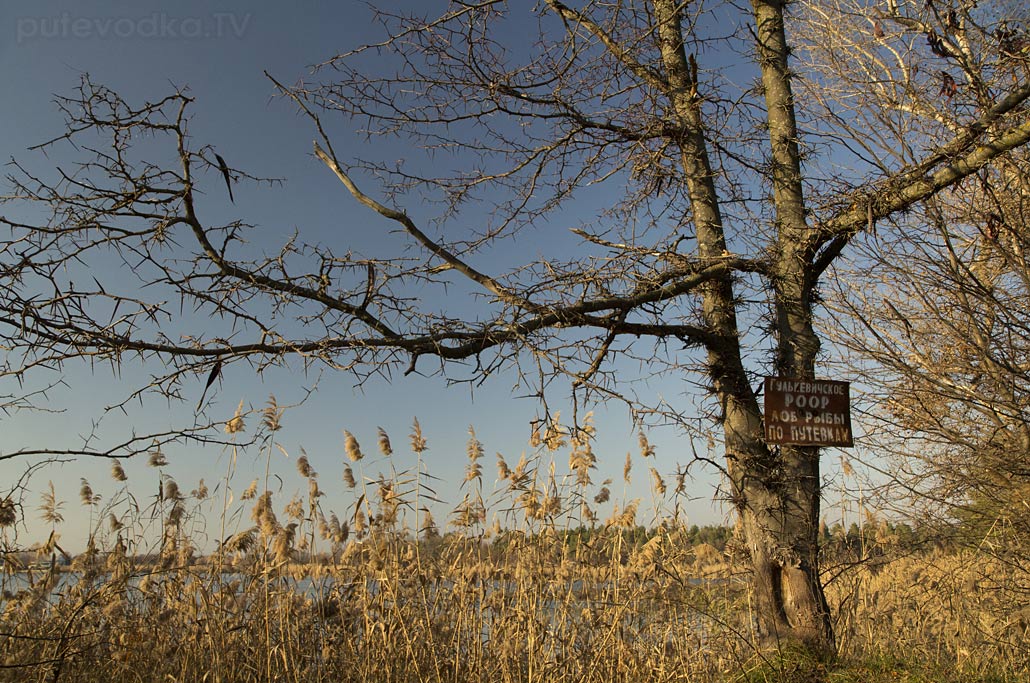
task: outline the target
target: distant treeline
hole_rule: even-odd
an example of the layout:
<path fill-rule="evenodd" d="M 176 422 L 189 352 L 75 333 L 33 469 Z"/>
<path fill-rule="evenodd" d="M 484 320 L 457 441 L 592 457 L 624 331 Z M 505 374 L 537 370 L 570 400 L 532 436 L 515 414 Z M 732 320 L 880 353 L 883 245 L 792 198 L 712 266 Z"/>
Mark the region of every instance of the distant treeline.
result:
<path fill-rule="evenodd" d="M 964 523 L 911 525 L 907 523 L 872 518 L 862 525 L 853 522 L 845 529 L 841 524 L 821 524 L 820 535 L 824 556 L 834 559 L 881 556 L 889 551 L 953 550 L 967 543 L 971 530 Z M 674 543 L 682 549 L 706 545 L 722 553 L 734 542 L 735 532 L 733 527 L 720 525 L 694 525 L 673 530 L 667 527 L 649 528 L 639 525 L 629 528 L 595 525 L 547 532 L 550 540 L 555 536 L 562 542 L 557 546 L 572 552 L 582 547 L 597 550 L 621 548 L 622 553 L 628 553 L 643 546 L 660 534 L 670 534 Z M 6 565 L 7 571 L 46 567 L 53 563 L 58 566 L 69 565 L 71 558 L 55 554 L 44 556 L 30 550 L 0 552 L 0 566 Z M 504 554 L 516 540 L 521 543 L 534 536 L 522 530 L 505 530 L 483 538 L 483 545 L 500 554 Z M 449 536 L 467 534 L 456 531 L 419 538 L 418 545 L 429 554 L 446 546 Z M 331 565 L 334 559 L 330 553 L 294 551 L 296 561 Z M 136 556 L 137 563 L 158 565 L 161 561 L 159 554 L 142 554 Z M 192 559 L 199 564 L 205 564 L 212 558 L 198 555 Z"/>
<path fill-rule="evenodd" d="M 631 547 L 638 547 L 644 545 L 658 534 L 668 530 L 661 528 L 646 528 L 639 525 L 629 529 L 616 528 L 605 526 L 581 527 L 561 532 L 565 544 L 573 548 L 581 544 L 588 544 L 596 541 L 609 539 L 614 535 L 621 535 L 622 540 Z M 699 526 L 693 525 L 676 533 L 676 541 L 691 546 L 709 544 L 721 552 L 735 533 L 732 527 L 713 525 Z"/>

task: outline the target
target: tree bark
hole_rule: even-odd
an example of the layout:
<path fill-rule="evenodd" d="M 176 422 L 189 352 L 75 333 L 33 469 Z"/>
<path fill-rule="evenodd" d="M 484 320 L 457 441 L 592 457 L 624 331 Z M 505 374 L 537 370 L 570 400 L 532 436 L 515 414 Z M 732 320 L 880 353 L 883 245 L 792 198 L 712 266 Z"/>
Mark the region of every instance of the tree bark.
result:
<path fill-rule="evenodd" d="M 771 468 L 760 470 L 758 478 L 741 482 L 747 504 L 742 514 L 745 537 L 752 555 L 760 643 L 769 646 L 789 642 L 799 643 L 823 655 L 834 651 L 832 624 L 819 575 L 818 531 L 821 489 L 818 448 L 785 446 L 769 454 Z M 815 374 L 815 360 L 821 344 L 813 326 L 813 290 L 817 277 L 812 268 L 813 254 L 805 251 L 811 231 L 806 218 L 799 140 L 788 62 L 789 49 L 784 28 L 784 3 L 780 0 L 753 0 L 758 55 L 766 104 L 772 167 L 771 172 L 777 236 L 774 264 L 774 288 L 777 343 L 774 371 L 781 376 L 813 379 Z"/>
<path fill-rule="evenodd" d="M 773 451 L 765 444 L 762 411 L 743 365 L 732 275 L 726 275 L 703 286 L 703 315 L 716 340 L 708 345 L 708 369 L 713 391 L 720 403 L 727 469 L 753 569 L 758 641 L 763 649 L 795 644 L 821 654 L 832 654 L 834 642 L 828 607 L 819 578 L 818 527 L 820 497 L 819 454 L 816 448 L 785 448 Z M 805 266 L 811 263 L 810 255 L 802 253 L 806 226 L 796 125 L 786 60 L 787 52 L 781 5 L 756 3 L 755 7 L 772 151 L 772 177 L 778 234 L 774 266 L 778 344 L 776 371 L 784 375 L 812 378 L 819 342 L 812 326 L 811 281 Z M 690 132 L 679 141 L 700 259 L 718 259 L 728 255 L 717 192 L 707 150 L 693 59 L 685 54 L 677 5 L 673 0 L 655 0 L 659 40 L 671 99 L 682 128 Z"/>

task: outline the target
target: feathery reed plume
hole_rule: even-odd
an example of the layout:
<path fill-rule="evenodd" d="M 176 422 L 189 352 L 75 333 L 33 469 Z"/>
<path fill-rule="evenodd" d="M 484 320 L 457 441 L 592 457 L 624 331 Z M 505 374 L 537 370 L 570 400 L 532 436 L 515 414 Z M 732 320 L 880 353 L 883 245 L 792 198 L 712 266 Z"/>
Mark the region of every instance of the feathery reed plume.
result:
<path fill-rule="evenodd" d="M 482 443 L 477 439 L 474 427 L 470 425 L 468 429 L 469 438 L 466 445 L 466 453 L 467 457 L 471 462 L 475 462 L 483 457 L 484 451 Z"/>
<path fill-rule="evenodd" d="M 584 415 L 582 423 L 574 426 L 569 440 L 572 444 L 573 449 L 569 456 L 569 468 L 576 473 L 576 482 L 581 486 L 586 486 L 590 484 L 590 470 L 594 468 L 597 460 L 593 453 L 593 440 L 596 435 L 597 431 L 593 424 L 593 410 Z"/>
<path fill-rule="evenodd" d="M 359 507 L 354 513 L 353 522 L 354 522 L 353 526 L 354 532 L 357 538 L 363 538 L 367 529 L 367 519 L 364 513 Z"/>
<path fill-rule="evenodd" d="M 177 483 L 174 479 L 168 478 L 164 484 L 164 499 L 169 500 L 177 500 L 181 499 L 181 493 Z"/>
<path fill-rule="evenodd" d="M 482 443 L 476 437 L 474 428 L 470 426 L 468 432 L 470 436 L 467 445 L 466 451 L 469 462 L 466 468 L 464 483 L 481 480 L 482 468 L 478 461 L 483 455 L 484 451 Z"/>
<path fill-rule="evenodd" d="M 554 517 L 561 513 L 561 498 L 556 489 L 549 487 L 548 493 L 544 495 L 538 515 L 540 517 Z"/>
<path fill-rule="evenodd" d="M 592 444 L 596 431 L 593 425 L 593 412 L 589 411 L 584 417 L 582 425 L 575 427 L 570 438 L 572 448 L 569 458 L 569 469 L 576 474 L 577 485 L 586 486 L 592 483 L 590 477 L 590 470 L 596 468 L 596 457 L 592 450 Z"/>
<path fill-rule="evenodd" d="M 177 528 L 180 526 L 185 515 L 185 508 L 184 508 L 180 497 L 177 496 L 171 499 L 174 501 L 166 521 L 166 526 Z"/>
<path fill-rule="evenodd" d="M 525 453 L 522 453 L 519 461 L 516 465 L 515 469 L 511 471 L 509 479 L 510 480 L 509 489 L 525 489 L 533 476 L 533 471 L 529 471 L 529 462 L 526 457 Z"/>
<path fill-rule="evenodd" d="M 633 559 L 634 569 L 647 574 L 651 572 L 656 568 L 660 567 L 662 563 L 664 536 L 659 533 L 654 536 L 645 543 L 638 551 Z"/>
<path fill-rule="evenodd" d="M 665 482 L 656 468 L 650 468 L 650 472 L 653 478 L 654 488 L 659 496 L 664 496 L 667 490 Z"/>
<path fill-rule="evenodd" d="M 264 491 L 257 499 L 251 514 L 252 519 L 256 522 L 263 537 L 270 537 L 274 536 L 279 527 L 271 502 L 272 494 L 270 491 Z"/>
<path fill-rule="evenodd" d="M 14 501 L 9 497 L 0 501 L 0 527 L 9 527 L 15 525 L 17 521 L 17 513 Z"/>
<path fill-rule="evenodd" d="M 524 490 L 516 499 L 516 502 L 523 510 L 527 520 L 538 519 L 542 517 L 541 510 L 540 493 L 535 487 Z"/>
<path fill-rule="evenodd" d="M 675 495 L 680 495 L 685 493 L 685 479 L 687 474 L 687 470 L 683 469 L 676 472 L 675 477 L 676 485 L 674 491 Z"/>
<path fill-rule="evenodd" d="M 561 513 L 561 497 L 559 493 L 555 476 L 555 463 L 551 461 L 549 468 L 548 480 L 546 486 L 546 490 L 541 504 L 541 508 L 538 514 L 539 518 L 553 517 Z"/>
<path fill-rule="evenodd" d="M 48 484 L 48 491 L 44 492 L 42 496 L 42 502 L 38 509 L 41 513 L 41 519 L 52 525 L 59 524 L 65 521 L 61 512 L 64 503 L 57 500 L 53 483 L 51 480 Z"/>
<path fill-rule="evenodd" d="M 254 479 L 243 493 L 241 496 L 241 500 L 248 500 L 254 498 L 256 494 L 258 486 L 258 480 Z"/>
<path fill-rule="evenodd" d="M 645 458 L 652 457 L 655 455 L 655 449 L 653 445 L 649 443 L 646 435 L 643 430 L 638 432 L 638 440 L 641 456 Z"/>
<path fill-rule="evenodd" d="M 194 499 L 201 501 L 206 500 L 209 494 L 208 488 L 203 478 L 201 478 L 198 483 L 198 487 L 190 492 Z"/>
<path fill-rule="evenodd" d="M 533 420 L 531 423 L 531 433 L 529 441 L 530 448 L 538 448 L 543 443 L 539 427 L 541 420 Z"/>
<path fill-rule="evenodd" d="M 596 435 L 596 429 L 593 423 L 593 411 L 588 411 L 579 423 L 574 422 L 573 426 L 569 429 L 569 440 L 572 447 L 573 451 L 584 449 L 590 451 L 592 442 Z"/>
<path fill-rule="evenodd" d="M 255 546 L 256 542 L 255 532 L 258 530 L 255 526 L 248 529 L 237 533 L 231 537 L 224 543 L 223 547 L 227 552 L 234 553 L 246 553 Z"/>
<path fill-rule="evenodd" d="M 348 522 L 345 520 L 338 524 L 338 528 L 334 530 L 334 542 L 339 545 L 346 543 L 350 534 L 350 527 Z"/>
<path fill-rule="evenodd" d="M 383 456 L 388 457 L 392 455 L 393 451 L 391 443 L 388 434 L 382 427 L 378 427 L 378 439 L 377 443 L 380 452 Z"/>
<path fill-rule="evenodd" d="M 300 520 L 304 518 L 304 509 L 303 502 L 295 495 L 284 508 L 284 512 L 289 519 L 296 520 Z"/>
<path fill-rule="evenodd" d="M 178 546 L 177 553 L 175 558 L 177 566 L 182 567 L 189 567 L 193 562 L 195 549 L 193 544 L 188 536 L 185 536 Z"/>
<path fill-rule="evenodd" d="M 626 484 L 631 484 L 631 475 L 632 465 L 631 454 L 627 453 L 623 471 L 623 479 Z"/>
<path fill-rule="evenodd" d="M 229 434 L 234 434 L 242 432 L 245 428 L 243 416 L 243 401 L 242 398 L 235 412 L 233 417 L 225 424 L 225 432 Z"/>
<path fill-rule="evenodd" d="M 450 525 L 461 528 L 470 528 L 485 520 L 486 512 L 482 498 L 478 495 L 472 496 L 466 495 L 463 501 L 452 513 L 453 516 Z"/>
<path fill-rule="evenodd" d="M 360 460 L 364 457 L 359 444 L 355 437 L 348 431 L 344 429 L 345 445 L 345 450 L 346 454 L 351 461 L 356 462 Z"/>
<path fill-rule="evenodd" d="M 287 526 L 282 528 L 276 533 L 272 548 L 274 559 L 276 563 L 282 563 L 289 562 L 292 558 L 295 538 L 295 534 L 298 524 L 294 522 L 290 522 Z"/>
<path fill-rule="evenodd" d="M 116 580 L 122 579 L 126 577 L 130 568 L 130 564 L 127 557 L 128 549 L 120 535 L 117 538 L 116 543 L 109 553 L 106 559 L 106 569 L 112 573 L 112 577 Z"/>
<path fill-rule="evenodd" d="M 320 510 L 315 513 L 314 517 L 317 524 L 317 529 L 319 537 L 324 540 L 331 540 L 332 536 L 332 532 L 328 520 Z"/>
<path fill-rule="evenodd" d="M 114 480 L 121 482 L 127 481 L 127 476 L 121 463 L 117 461 L 113 461 L 111 468 L 111 475 Z"/>
<path fill-rule="evenodd" d="M 345 467 L 343 473 L 343 480 L 345 484 L 348 488 L 353 489 L 356 487 L 356 483 L 352 469 L 349 465 Z"/>
<path fill-rule="evenodd" d="M 332 513 L 329 520 L 330 538 L 331 542 L 338 545 L 346 542 L 349 535 L 349 525 L 345 522 L 341 522 L 335 513 Z"/>
<path fill-rule="evenodd" d="M 412 430 L 410 437 L 411 448 L 414 453 L 420 455 L 428 449 L 427 442 L 422 433 L 420 424 L 417 418 L 414 418 Z"/>
<path fill-rule="evenodd" d="M 498 452 L 496 455 L 497 459 L 498 480 L 506 480 L 511 477 L 512 473 L 502 455 Z"/>
<path fill-rule="evenodd" d="M 638 500 L 633 500 L 627 504 L 624 510 L 620 513 L 617 506 L 614 508 L 612 516 L 607 522 L 607 525 L 627 529 L 631 529 L 635 527 L 636 523 L 635 519 L 639 502 Z"/>
<path fill-rule="evenodd" d="M 387 480 L 380 475 L 378 486 L 377 494 L 380 501 L 380 518 L 383 524 L 389 527 L 397 523 L 397 515 L 400 501 L 395 491 L 394 482 Z"/>
<path fill-rule="evenodd" d="M 148 466 L 157 468 L 167 466 L 167 461 L 159 446 L 149 454 Z"/>
<path fill-rule="evenodd" d="M 312 468 L 306 455 L 301 448 L 302 455 L 297 459 L 296 466 L 297 470 L 300 475 L 305 478 L 311 478 L 317 476 L 316 472 Z"/>
<path fill-rule="evenodd" d="M 583 417 L 582 422 L 575 430 L 576 434 L 574 438 L 581 440 L 593 440 L 596 435 L 596 428 L 593 423 L 594 415 L 592 410 L 586 413 Z"/>
<path fill-rule="evenodd" d="M 610 491 L 607 486 L 603 486 L 600 490 L 597 495 L 595 495 L 594 499 L 595 504 L 602 504 L 608 502 L 610 498 Z"/>
<path fill-rule="evenodd" d="M 420 508 L 424 514 L 423 515 L 419 531 L 424 539 L 436 538 L 439 537 L 439 530 L 431 513 L 427 507 Z"/>
<path fill-rule="evenodd" d="M 589 440 L 582 441 L 574 439 L 572 448 L 569 458 L 569 466 L 571 471 L 575 473 L 577 485 L 586 486 L 591 484 L 590 470 L 596 468 L 596 457 L 592 451 L 592 447 Z"/>
<path fill-rule="evenodd" d="M 560 423 L 560 411 L 555 413 L 554 417 L 548 421 L 544 434 L 543 441 L 548 451 L 555 452 L 566 445 L 566 432 Z"/>
<path fill-rule="evenodd" d="M 169 569 L 175 564 L 179 549 L 179 536 L 172 527 L 166 528 L 163 538 L 159 555 L 161 569 Z"/>
<path fill-rule="evenodd" d="M 86 506 L 91 506 L 99 501 L 99 496 L 94 497 L 94 493 L 88 481 L 84 478 L 80 478 L 80 488 L 79 493 L 82 504 Z"/>
<path fill-rule="evenodd" d="M 275 396 L 270 394 L 266 407 L 262 411 L 262 421 L 263 425 L 268 431 L 273 432 L 280 430 L 282 426 L 281 420 L 284 410 L 278 406 Z"/>

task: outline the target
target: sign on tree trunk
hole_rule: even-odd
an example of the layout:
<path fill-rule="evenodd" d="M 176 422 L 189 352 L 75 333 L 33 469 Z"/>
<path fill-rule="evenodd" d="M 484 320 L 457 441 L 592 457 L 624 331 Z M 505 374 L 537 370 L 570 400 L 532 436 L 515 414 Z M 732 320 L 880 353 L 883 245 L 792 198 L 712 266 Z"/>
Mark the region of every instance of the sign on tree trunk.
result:
<path fill-rule="evenodd" d="M 765 380 L 765 430 L 767 443 L 785 445 L 853 447 L 850 413 L 849 382 L 768 377 Z"/>

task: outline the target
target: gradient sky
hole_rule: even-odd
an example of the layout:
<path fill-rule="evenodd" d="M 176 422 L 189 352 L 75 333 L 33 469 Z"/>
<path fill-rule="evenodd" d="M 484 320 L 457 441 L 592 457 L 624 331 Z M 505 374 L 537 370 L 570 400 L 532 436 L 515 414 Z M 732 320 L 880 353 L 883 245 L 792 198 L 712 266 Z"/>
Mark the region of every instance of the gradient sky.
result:
<path fill-rule="evenodd" d="M 45 0 L 38 2 L 4 2 L 0 8 L 0 77 L 5 94 L 0 132 L 0 157 L 41 162 L 25 148 L 60 134 L 63 123 L 52 96 L 72 93 L 83 72 L 129 99 L 156 99 L 185 85 L 196 100 L 191 131 L 199 146 L 212 143 L 234 166 L 260 176 L 285 178 L 283 188 L 237 183 L 235 205 L 230 205 L 219 184 L 208 184 L 208 209 L 218 221 L 242 218 L 275 243 L 297 227 L 304 235 L 346 248 L 378 249 L 390 245 L 389 226 L 362 209 L 310 153 L 313 131 L 288 103 L 275 99 L 263 69 L 289 84 L 306 75 L 309 66 L 348 48 L 383 38 L 365 5 L 355 1 L 302 3 L 185 1 L 172 4 L 145 0 L 102 2 Z M 302 406 L 287 413 L 279 440 L 290 457 L 273 452 L 273 467 L 284 478 L 282 504 L 293 491 L 307 491 L 292 465 L 302 446 L 321 477 L 325 508 L 341 511 L 350 497 L 340 495 L 340 475 L 344 462 L 342 429 L 353 431 L 367 452 L 373 452 L 377 425 L 391 433 L 400 470 L 412 464 L 404 446 L 414 417 L 421 421 L 431 447 L 426 459 L 441 498 L 458 503 L 468 425 L 473 425 L 486 450 L 484 485 L 488 492 L 494 484 L 494 452 L 502 452 L 512 465 L 527 447 L 530 420 L 541 414 L 535 401 L 514 397 L 514 377 L 492 378 L 472 394 L 466 386 L 448 387 L 440 377 L 396 377 L 392 383 L 377 380 L 355 389 L 352 377 L 323 375 L 317 393 Z M 116 399 L 146 372 L 127 363 L 118 374 L 69 364 L 63 375 L 69 387 L 52 393 L 55 414 L 0 414 L 0 453 L 27 446 L 69 445 L 89 429 L 98 407 Z M 667 476 L 690 460 L 691 445 L 672 429 L 652 429 L 650 437 L 657 447 L 656 461 L 642 462 L 637 455 L 636 437 L 624 408 L 597 411 L 599 470 L 593 480 L 613 478 L 615 499 L 642 498 L 642 510 L 650 501 L 648 467 L 654 465 Z M 52 480 L 65 503 L 63 537 L 72 549 L 84 538 L 91 518 L 78 502 L 79 479 L 84 476 L 106 500 L 117 492 L 106 462 L 76 461 L 47 467 L 32 474 L 21 541 L 32 542 L 42 531 L 36 512 L 39 491 Z M 257 378 L 243 366 L 230 366 L 214 392 L 208 413 L 219 420 L 229 417 L 240 400 L 259 409 L 273 393 L 283 405 L 298 401 L 317 377 L 294 370 L 276 370 Z M 167 450 L 167 472 L 188 492 L 203 477 L 212 489 L 229 465 L 230 454 L 219 449 L 181 447 Z M 714 498 L 718 476 L 696 469 L 686 515 L 697 524 L 726 522 L 726 512 Z M 107 419 L 104 435 L 189 420 L 191 406 L 166 406 L 155 403 L 123 419 Z M 674 379 L 637 388 L 643 395 L 664 396 L 670 403 L 690 405 L 688 384 Z M 158 477 L 143 461 L 126 464 L 132 494 L 152 497 Z M 255 451 L 240 458 L 233 487 L 237 494 L 265 464 Z M 10 488 L 31 462 L 0 461 L 0 493 Z M 361 149 L 361 139 L 338 125 L 333 132 L 338 150 Z M 573 225 L 590 218 L 590 207 L 582 200 L 570 207 L 563 218 Z M 622 467 L 627 452 L 635 454 L 633 487 L 622 492 Z M 564 228 L 535 244 L 545 254 L 550 240 L 567 239 Z M 367 466 L 368 476 L 390 467 L 386 462 Z M 571 409 L 557 395 L 551 408 Z M 558 455 L 558 469 L 565 472 L 564 451 Z M 60 152 L 52 153 L 49 162 L 60 164 Z M 402 143 L 387 153 L 405 154 Z M 12 386 L 0 388 L 0 395 L 17 391 Z"/>

